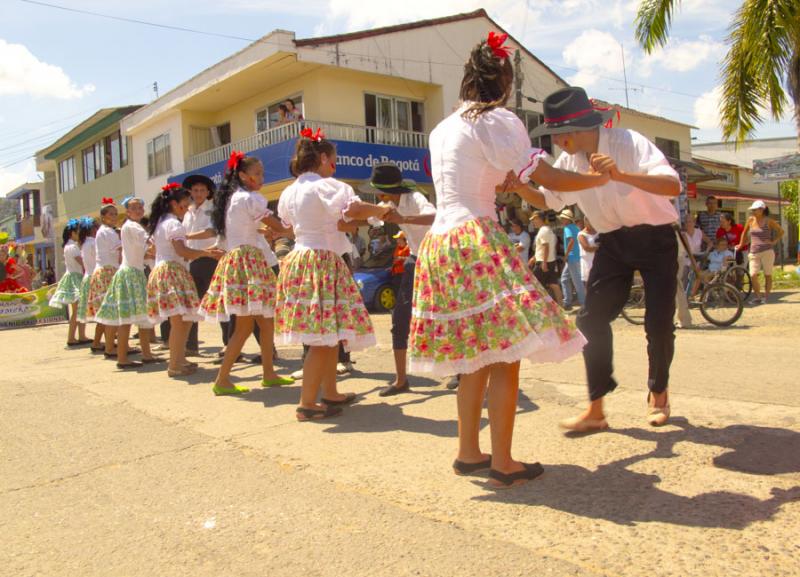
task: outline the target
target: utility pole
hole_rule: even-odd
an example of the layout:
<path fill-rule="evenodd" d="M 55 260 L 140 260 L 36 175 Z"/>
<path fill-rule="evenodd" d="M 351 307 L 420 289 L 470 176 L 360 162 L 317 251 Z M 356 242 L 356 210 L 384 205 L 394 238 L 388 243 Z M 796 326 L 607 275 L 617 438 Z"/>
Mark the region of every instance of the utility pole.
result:
<path fill-rule="evenodd" d="M 625 90 L 626 104 L 626 108 L 630 108 L 629 102 L 627 77 L 626 68 L 625 56 L 624 51 L 624 46 L 622 42 L 620 43 L 622 58 L 623 69 Z"/>
<path fill-rule="evenodd" d="M 155 98 L 158 99 L 159 97 L 158 83 L 156 80 L 153 84 L 153 90 L 155 94 Z"/>
<path fill-rule="evenodd" d="M 515 110 L 518 117 L 522 118 L 522 102 L 523 98 L 522 87 L 524 78 L 522 70 L 522 59 L 520 49 L 515 50 L 514 65 L 515 97 Z"/>

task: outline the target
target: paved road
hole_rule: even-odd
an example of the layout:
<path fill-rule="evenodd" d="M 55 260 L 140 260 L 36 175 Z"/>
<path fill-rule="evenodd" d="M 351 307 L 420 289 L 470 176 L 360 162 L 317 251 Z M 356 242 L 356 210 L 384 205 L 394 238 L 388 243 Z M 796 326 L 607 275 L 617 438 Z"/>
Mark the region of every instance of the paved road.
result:
<path fill-rule="evenodd" d="M 190 381 L 169 380 L 162 372 L 121 373 L 109 362 L 63 346 L 65 326 L 0 332 L 4 364 L 0 376 L 0 522 L 0 576 L 343 575 L 363 576 L 544 575 L 573 576 L 800 575 L 800 393 L 797 364 L 800 292 L 784 292 L 774 304 L 748 309 L 737 327 L 725 331 L 704 326 L 678 333 L 678 352 L 673 368 L 672 400 L 677 419 L 660 431 L 644 423 L 646 362 L 643 329 L 619 322 L 615 325 L 619 389 L 609 400 L 611 431 L 598 435 L 570 439 L 554 426 L 584 403 L 583 365 L 578 358 L 559 365 L 525 366 L 515 442 L 518 457 L 543 461 L 548 472 L 539 481 L 499 494 L 486 489 L 483 478 L 457 478 L 449 471 L 456 435 L 454 396 L 437 382 L 416 378 L 413 393 L 383 401 L 375 393 L 391 375 L 387 316 L 375 316 L 380 346 L 357 356 L 359 373 L 343 382 L 342 389 L 364 393 L 365 399 L 339 419 L 322 424 L 297 424 L 292 413 L 300 387 L 254 392 L 244 399 L 214 398 L 207 386 L 215 371 L 208 362 Z M 283 349 L 282 371 L 298 367 L 300 349 Z M 237 365 L 235 376 L 252 383 L 260 372 L 253 366 Z M 219 333 L 206 325 L 200 331 L 215 348 Z"/>

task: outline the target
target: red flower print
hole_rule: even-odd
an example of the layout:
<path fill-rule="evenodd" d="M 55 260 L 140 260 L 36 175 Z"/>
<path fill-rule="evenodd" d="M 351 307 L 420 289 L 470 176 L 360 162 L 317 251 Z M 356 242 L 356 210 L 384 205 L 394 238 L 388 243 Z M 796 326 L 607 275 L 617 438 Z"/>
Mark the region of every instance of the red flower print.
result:
<path fill-rule="evenodd" d="M 446 355 L 450 355 L 454 352 L 454 348 L 452 344 L 448 343 L 444 343 L 439 347 L 438 352 L 441 354 Z"/>
<path fill-rule="evenodd" d="M 502 245 L 500 248 L 500 252 L 502 253 L 503 257 L 508 257 L 511 253 L 511 249 L 506 245 Z"/>
<path fill-rule="evenodd" d="M 470 337 L 466 339 L 466 343 L 470 348 L 474 348 L 476 347 L 478 343 L 478 339 L 475 335 L 471 335 Z"/>
<path fill-rule="evenodd" d="M 445 336 L 445 330 L 444 325 L 440 324 L 435 327 L 434 334 L 434 336 L 440 338 Z"/>
<path fill-rule="evenodd" d="M 501 265 L 502 259 L 501 255 L 500 255 L 496 253 L 492 253 L 490 258 L 496 267 L 498 267 Z"/>
<path fill-rule="evenodd" d="M 478 278 L 482 278 L 486 273 L 486 266 L 482 263 L 478 262 L 480 263 L 476 263 L 473 267 L 473 271 Z"/>
<path fill-rule="evenodd" d="M 418 345 L 419 350 L 423 352 L 428 352 L 430 348 L 428 342 L 423 340 Z"/>
<path fill-rule="evenodd" d="M 488 300 L 490 296 L 489 292 L 485 291 L 486 290 L 482 290 L 477 293 L 476 298 L 480 304 Z"/>
<path fill-rule="evenodd" d="M 510 348 L 512 345 L 511 341 L 507 339 L 503 339 L 500 343 L 500 348 L 503 350 Z"/>
<path fill-rule="evenodd" d="M 471 258 L 473 250 L 469 248 L 463 248 L 460 250 L 460 254 L 463 260 L 467 260 L 467 261 Z"/>

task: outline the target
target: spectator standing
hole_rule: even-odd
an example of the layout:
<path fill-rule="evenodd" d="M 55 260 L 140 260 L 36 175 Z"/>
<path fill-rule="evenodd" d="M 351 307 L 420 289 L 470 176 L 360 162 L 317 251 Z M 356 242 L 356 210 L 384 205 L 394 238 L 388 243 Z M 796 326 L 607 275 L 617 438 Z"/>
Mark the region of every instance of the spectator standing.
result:
<path fill-rule="evenodd" d="M 578 240 L 580 247 L 580 262 L 581 280 L 585 288 L 591 270 L 595 254 L 598 249 L 598 244 L 599 234 L 592 226 L 588 218 L 584 218 L 584 228 L 578 233 Z"/>
<path fill-rule="evenodd" d="M 741 242 L 742 234 L 744 230 L 743 226 L 736 223 L 731 215 L 727 213 L 722 213 L 721 218 L 721 224 L 716 233 L 716 239 L 726 238 L 729 247 L 738 247 Z M 743 245 L 743 250 L 737 250 L 736 259 L 736 264 L 742 264 L 744 259 L 744 253 L 747 249 L 749 245 Z"/>
<path fill-rule="evenodd" d="M 555 301 L 559 303 L 563 302 L 556 266 L 556 249 L 557 239 L 555 234 L 550 227 L 545 224 L 543 211 L 535 211 L 531 219 L 537 231 L 534 243 L 534 255 L 528 263 L 532 267 L 534 275 L 543 287 L 551 293 Z"/>
<path fill-rule="evenodd" d="M 565 310 L 572 310 L 573 298 L 573 286 L 577 295 L 579 306 L 583 306 L 585 299 L 585 292 L 583 283 L 581 279 L 581 266 L 580 245 L 578 241 L 579 228 L 574 224 L 574 215 L 570 209 L 564 209 L 558 215 L 563 227 L 564 261 L 565 262 L 560 281 L 564 299 L 563 304 Z"/>
<path fill-rule="evenodd" d="M 687 219 L 686 224 L 686 237 L 693 255 L 699 255 L 703 253 L 703 243 L 710 247 L 711 245 L 711 241 L 696 224 L 696 221 L 700 219 L 698 214 L 694 219 Z"/>
<path fill-rule="evenodd" d="M 712 250 L 714 243 L 713 241 L 720 226 L 721 217 L 721 213 L 717 211 L 718 202 L 715 196 L 708 196 L 706 199 L 706 205 L 707 211 L 701 212 L 697 215 L 697 225 L 705 236 L 704 241 L 704 247 L 706 251 Z"/>
<path fill-rule="evenodd" d="M 748 257 L 752 285 L 755 295 L 754 304 L 764 304 L 768 300 L 772 287 L 772 270 L 774 265 L 775 253 L 774 248 L 784 234 L 782 227 L 769 216 L 769 209 L 763 201 L 758 200 L 753 203 L 749 209 L 752 213 L 747 222 L 742 233 L 740 243 L 737 247 L 740 251 L 744 249 L 744 244 L 749 235 L 750 251 Z M 764 272 L 765 286 L 764 296 L 762 298 L 760 282 L 758 276 L 759 272 Z"/>

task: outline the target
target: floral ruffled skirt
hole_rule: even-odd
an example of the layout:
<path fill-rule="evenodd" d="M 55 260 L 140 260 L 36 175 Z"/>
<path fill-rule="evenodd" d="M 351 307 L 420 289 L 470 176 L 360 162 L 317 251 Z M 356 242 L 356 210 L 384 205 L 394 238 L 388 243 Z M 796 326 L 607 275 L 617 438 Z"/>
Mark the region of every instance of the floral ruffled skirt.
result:
<path fill-rule="evenodd" d="M 517 253 L 505 232 L 492 219 L 482 218 L 465 223 L 441 235 L 428 234 L 421 245 L 417 261 L 411 331 L 409 370 L 443 376 L 472 373 L 483 367 L 497 363 L 512 363 L 526 358 L 533 362 L 559 362 L 583 350 L 586 340 L 537 281 Z"/>
<path fill-rule="evenodd" d="M 77 315 L 78 322 L 83 323 L 88 322 L 87 315 L 89 290 L 90 284 L 90 275 L 84 274 L 80 285 Z"/>
<path fill-rule="evenodd" d="M 130 325 L 136 325 L 147 328 L 151 327 L 148 316 L 147 295 L 147 278 L 142 270 L 126 266 L 122 266 L 115 274 L 109 286 L 102 304 L 95 318 L 102 324 L 111 326 Z"/>
<path fill-rule="evenodd" d="M 201 303 L 201 311 L 206 320 L 223 322 L 229 320 L 230 315 L 245 316 L 260 316 L 268 318 L 274 317 L 276 276 L 267 263 L 261 250 L 249 245 L 243 245 L 227 253 L 218 263 L 208 290 Z"/>
<path fill-rule="evenodd" d="M 87 302 L 85 317 L 88 322 L 98 322 L 96 316 L 103 301 L 106 293 L 116 271 L 116 268 L 112 266 L 105 266 L 94 271 L 89 279 Z"/>
<path fill-rule="evenodd" d="M 78 272 L 68 272 L 63 275 L 58 284 L 54 293 L 49 302 L 49 306 L 54 307 L 58 307 L 75 303 L 79 301 L 80 297 L 80 292 L 83 279 L 83 274 Z"/>
<path fill-rule="evenodd" d="M 156 325 L 174 316 L 181 316 L 183 321 L 196 322 L 203 319 L 198 310 L 200 303 L 195 284 L 188 271 L 183 264 L 173 261 L 159 263 L 152 271 L 146 286 L 147 296 L 147 315 L 151 324 Z"/>
<path fill-rule="evenodd" d="M 278 281 L 275 331 L 277 342 L 285 344 L 301 344 L 313 346 L 335 346 L 344 341 L 346 349 L 352 351 L 359 350 L 375 345 L 376 340 L 370 318 L 349 268 L 342 258 L 330 251 L 304 249 L 291 251 L 283 260 Z"/>

